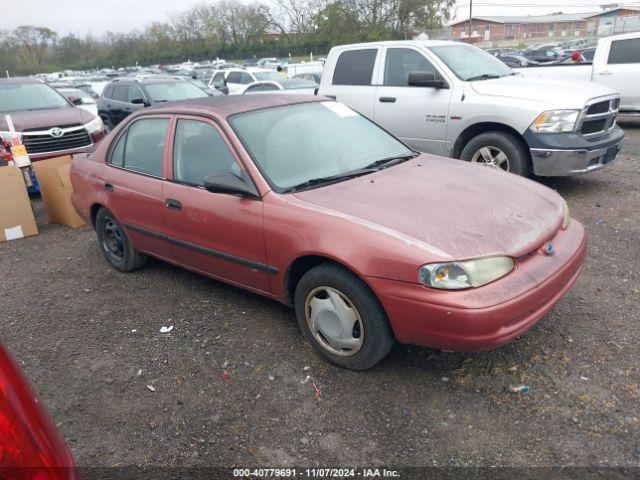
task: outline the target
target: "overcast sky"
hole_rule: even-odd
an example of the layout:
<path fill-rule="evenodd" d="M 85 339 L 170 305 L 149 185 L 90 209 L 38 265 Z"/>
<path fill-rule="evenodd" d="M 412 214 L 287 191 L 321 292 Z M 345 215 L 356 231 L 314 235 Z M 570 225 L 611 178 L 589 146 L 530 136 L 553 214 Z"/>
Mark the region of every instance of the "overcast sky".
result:
<path fill-rule="evenodd" d="M 168 15 L 199 3 L 203 0 L 39 0 L 0 0 L 0 5 L 13 4 L 4 9 L 0 18 L 0 29 L 12 29 L 19 25 L 28 24 L 48 27 L 63 35 L 69 32 L 83 34 L 89 33 L 100 35 L 107 31 L 121 32 L 144 28 L 149 23 L 159 20 L 166 20 Z M 560 10 L 567 13 L 599 10 L 598 5 L 604 3 L 612 3 L 616 0 L 562 0 L 554 2 L 553 0 L 474 0 L 474 15 L 519 15 L 552 13 Z M 469 0 L 457 0 L 458 7 L 454 11 L 458 18 L 468 18 Z"/>

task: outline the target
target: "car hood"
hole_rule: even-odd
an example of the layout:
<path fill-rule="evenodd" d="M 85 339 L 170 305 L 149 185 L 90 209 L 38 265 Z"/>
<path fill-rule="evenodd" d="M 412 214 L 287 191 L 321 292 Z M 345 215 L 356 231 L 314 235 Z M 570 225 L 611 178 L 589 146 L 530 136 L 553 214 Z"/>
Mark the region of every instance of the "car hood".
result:
<path fill-rule="evenodd" d="M 552 190 L 522 177 L 461 161 L 428 155 L 421 155 L 415 159 L 368 175 L 295 194 L 297 198 L 315 206 L 327 214 L 336 216 L 394 237 L 431 253 L 435 259 L 459 260 L 498 255 L 519 257 L 532 251 L 554 236 L 562 222 L 564 200 Z"/>
<path fill-rule="evenodd" d="M 574 80 L 567 81 L 525 77 L 518 75 L 514 75 L 497 79 L 474 81 L 470 83 L 472 90 L 481 95 L 503 97 L 547 103 L 555 108 L 571 108 L 582 109 L 588 100 L 602 96 L 616 94 L 611 88 L 591 82 Z"/>
<path fill-rule="evenodd" d="M 16 131 L 30 130 L 37 129 L 47 130 L 53 127 L 60 127 L 70 125 L 85 124 L 95 118 L 92 114 L 80 108 L 71 106 L 61 108 L 27 111 L 19 111 L 9 112 L 15 127 Z M 0 117 L 0 130 L 7 130 L 8 128 L 5 120 L 4 113 Z"/>

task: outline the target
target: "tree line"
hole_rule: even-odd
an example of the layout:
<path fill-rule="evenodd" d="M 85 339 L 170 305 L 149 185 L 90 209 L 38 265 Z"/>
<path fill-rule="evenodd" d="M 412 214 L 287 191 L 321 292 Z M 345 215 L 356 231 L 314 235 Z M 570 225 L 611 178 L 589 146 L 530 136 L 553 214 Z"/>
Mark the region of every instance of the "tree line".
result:
<path fill-rule="evenodd" d="M 273 0 L 269 5 L 255 1 L 243 4 L 236 0 L 218 0 L 197 5 L 177 14 L 168 16 L 167 21 L 150 23 L 144 29 L 125 33 L 107 33 L 99 37 L 68 34 L 63 36 L 46 27 L 28 25 L 18 26 L 13 31 L 0 31 L 0 72 L 21 75 L 69 69 L 80 70 L 135 65 L 167 64 L 188 60 L 197 61 L 217 58 L 240 59 L 269 56 L 324 54 L 334 45 L 353 42 L 408 38 L 414 32 L 440 28 L 448 19 L 454 0 Z"/>

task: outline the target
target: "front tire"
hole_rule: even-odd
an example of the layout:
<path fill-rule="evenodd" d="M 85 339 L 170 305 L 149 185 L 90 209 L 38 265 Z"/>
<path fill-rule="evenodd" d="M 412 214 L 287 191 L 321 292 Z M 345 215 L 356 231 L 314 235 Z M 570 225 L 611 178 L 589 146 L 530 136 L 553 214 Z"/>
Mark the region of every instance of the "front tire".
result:
<path fill-rule="evenodd" d="M 353 370 L 365 370 L 372 367 L 386 356 L 394 344 L 395 340 L 385 312 L 377 298 L 365 283 L 356 275 L 344 268 L 327 262 L 309 270 L 300 280 L 295 290 L 294 305 L 298 323 L 304 335 L 314 348 L 323 358 L 341 367 Z"/>
<path fill-rule="evenodd" d="M 526 177 L 531 176 L 531 161 L 528 153 L 517 138 L 513 135 L 505 132 L 487 132 L 478 135 L 470 140 L 461 151 L 460 159 L 471 162 L 484 164 L 490 167 L 509 172 Z"/>
<path fill-rule="evenodd" d="M 102 208 L 97 212 L 95 226 L 100 247 L 108 263 L 120 272 L 129 272 L 140 268 L 147 262 L 147 256 L 134 249 L 131 242 L 123 228 L 115 218 L 111 212 L 104 208 Z"/>

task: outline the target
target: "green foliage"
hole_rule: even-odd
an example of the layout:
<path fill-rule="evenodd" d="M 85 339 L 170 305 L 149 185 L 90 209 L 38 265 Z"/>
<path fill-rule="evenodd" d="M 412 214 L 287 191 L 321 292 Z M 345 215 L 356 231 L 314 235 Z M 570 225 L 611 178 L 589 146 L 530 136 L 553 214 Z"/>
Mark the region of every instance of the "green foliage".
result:
<path fill-rule="evenodd" d="M 235 0 L 217 0 L 195 6 L 162 22 L 151 23 L 144 30 L 125 33 L 108 33 L 99 38 L 89 35 L 81 37 L 71 34 L 62 37 L 46 27 L 20 26 L 11 32 L 0 32 L 0 73 L 7 71 L 14 75 L 41 73 L 66 69 L 75 70 L 118 67 L 137 64 L 144 65 L 176 63 L 188 59 L 195 61 L 219 58 L 250 58 L 266 56 L 325 54 L 334 45 L 357 42 L 408 38 L 412 32 L 439 27 L 447 20 L 454 0 L 273 0 L 270 6 L 260 3 L 242 3 Z"/>

